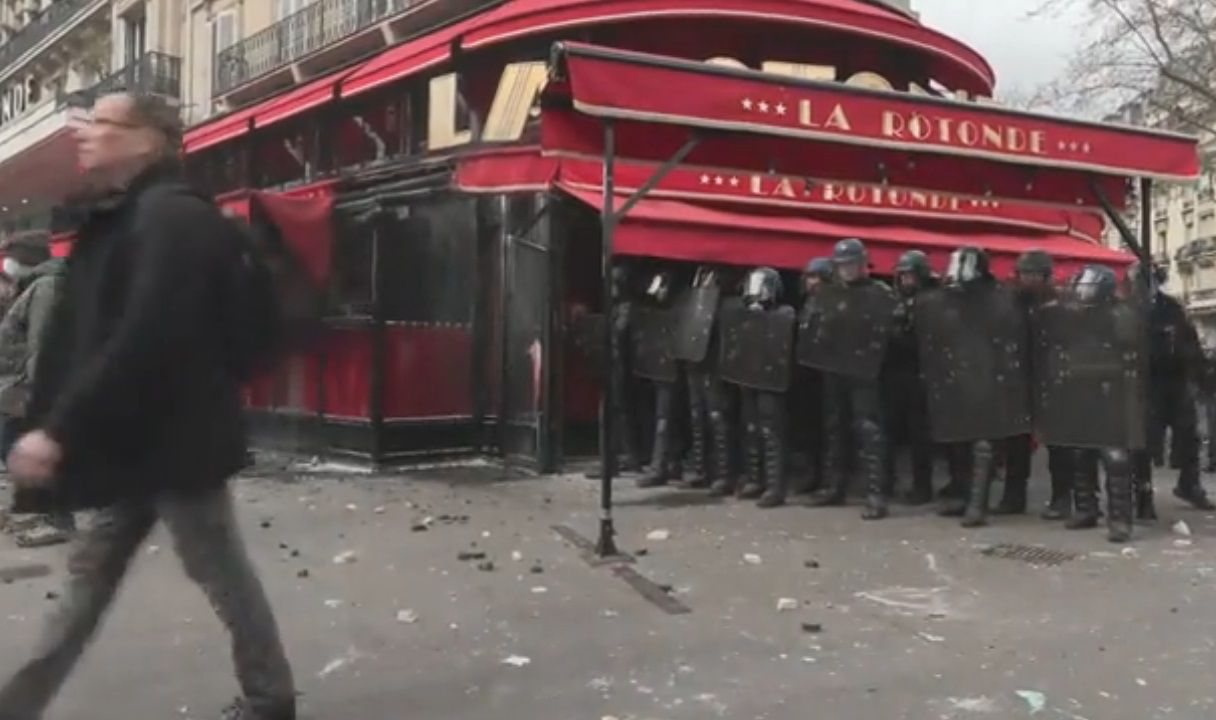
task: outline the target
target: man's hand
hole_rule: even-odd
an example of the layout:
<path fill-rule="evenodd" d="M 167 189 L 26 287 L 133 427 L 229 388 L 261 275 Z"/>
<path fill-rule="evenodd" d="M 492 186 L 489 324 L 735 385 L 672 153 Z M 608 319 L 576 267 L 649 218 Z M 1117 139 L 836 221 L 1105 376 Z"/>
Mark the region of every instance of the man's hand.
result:
<path fill-rule="evenodd" d="M 46 487 L 52 482 L 62 456 L 61 446 L 42 430 L 29 433 L 20 438 L 11 451 L 7 460 L 8 470 L 12 475 L 15 483 L 20 487 L 33 489 Z"/>

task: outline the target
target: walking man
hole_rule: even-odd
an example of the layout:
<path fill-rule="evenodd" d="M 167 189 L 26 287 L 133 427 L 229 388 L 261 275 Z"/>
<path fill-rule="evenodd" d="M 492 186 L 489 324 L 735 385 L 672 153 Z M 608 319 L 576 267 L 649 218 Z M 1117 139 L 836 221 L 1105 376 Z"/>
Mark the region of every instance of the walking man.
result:
<path fill-rule="evenodd" d="M 240 273 L 242 239 L 211 204 L 184 191 L 176 161 L 182 128 L 177 110 L 156 97 L 115 94 L 97 100 L 90 121 L 79 129 L 79 162 L 100 197 L 84 220 L 42 352 L 30 404 L 30 432 L 17 441 L 8 462 L 18 486 L 16 505 L 100 509 L 95 526 L 81 534 L 69 562 L 67 587 L 34 656 L 0 691 L 0 720 L 40 719 L 92 637 L 138 549 L 158 520 L 166 524 L 188 576 L 203 589 L 232 637 L 234 660 L 243 695 L 222 714 L 223 720 L 295 720 L 294 684 L 272 612 L 239 535 L 226 480 L 244 464 L 245 450 L 238 373 L 234 372 L 230 296 L 225 290 Z"/>

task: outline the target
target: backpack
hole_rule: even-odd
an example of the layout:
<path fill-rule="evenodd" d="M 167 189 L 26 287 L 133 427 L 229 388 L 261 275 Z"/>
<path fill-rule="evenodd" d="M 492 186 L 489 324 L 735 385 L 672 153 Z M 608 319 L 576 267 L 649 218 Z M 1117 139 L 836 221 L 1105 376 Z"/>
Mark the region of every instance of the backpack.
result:
<path fill-rule="evenodd" d="M 320 331 L 326 303 L 323 288 L 308 271 L 306 264 L 255 194 L 251 196 L 248 222 L 221 211 L 228 237 L 218 241 L 229 241 L 235 249 L 235 261 L 230 264 L 221 282 L 223 298 L 222 308 L 227 364 L 234 377 L 242 382 L 247 382 L 274 369 L 287 354 L 304 349 L 314 341 Z M 181 192 L 213 202 L 185 184 L 167 186 L 167 192 Z"/>

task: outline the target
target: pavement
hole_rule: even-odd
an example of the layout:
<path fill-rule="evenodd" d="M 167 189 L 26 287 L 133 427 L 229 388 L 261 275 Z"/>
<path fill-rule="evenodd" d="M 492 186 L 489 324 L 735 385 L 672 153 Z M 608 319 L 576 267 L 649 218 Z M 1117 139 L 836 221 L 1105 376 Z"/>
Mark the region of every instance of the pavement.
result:
<path fill-rule="evenodd" d="M 666 489 L 641 491 L 620 480 L 616 519 L 621 549 L 634 555 L 634 563 L 596 565 L 556 525 L 593 541 L 598 523 L 597 484 L 577 476 L 503 479 L 498 468 L 482 464 L 375 476 L 332 465 L 243 479 L 236 486 L 245 537 L 279 616 L 301 694 L 301 717 L 310 720 L 743 720 L 926 720 L 1036 718 L 1044 720 L 1216 719 L 1216 515 L 1186 510 L 1168 496 L 1169 480 L 1159 478 L 1161 521 L 1140 527 L 1129 550 L 1107 544 L 1103 530 L 1071 532 L 1033 517 L 997 520 L 988 528 L 969 532 L 923 508 L 902 508 L 880 524 L 860 521 L 860 507 L 759 511 L 751 503 L 712 501 L 697 493 Z M 51 720 L 207 720 L 235 693 L 225 635 L 200 593 L 184 577 L 161 530 L 146 545 L 97 641 L 47 717 Z M 10 674 L 30 651 L 61 581 L 64 548 L 22 550 L 0 538 L 0 569 L 46 563 L 52 574 L 0 585 L 0 676 Z M 1023 545 L 1035 563 L 1002 555 Z M 656 596 L 652 603 L 627 580 Z"/>

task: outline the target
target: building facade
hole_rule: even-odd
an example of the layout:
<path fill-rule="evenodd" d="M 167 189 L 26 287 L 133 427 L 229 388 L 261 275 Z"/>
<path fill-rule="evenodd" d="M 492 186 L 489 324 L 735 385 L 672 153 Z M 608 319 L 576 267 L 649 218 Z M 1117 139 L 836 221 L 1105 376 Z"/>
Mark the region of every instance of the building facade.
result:
<path fill-rule="evenodd" d="M 56 207 L 71 193 L 77 176 L 71 126 L 91 97 L 108 90 L 137 87 L 179 98 L 181 0 L 0 0 L 0 234 L 18 230 L 56 228 Z"/>

